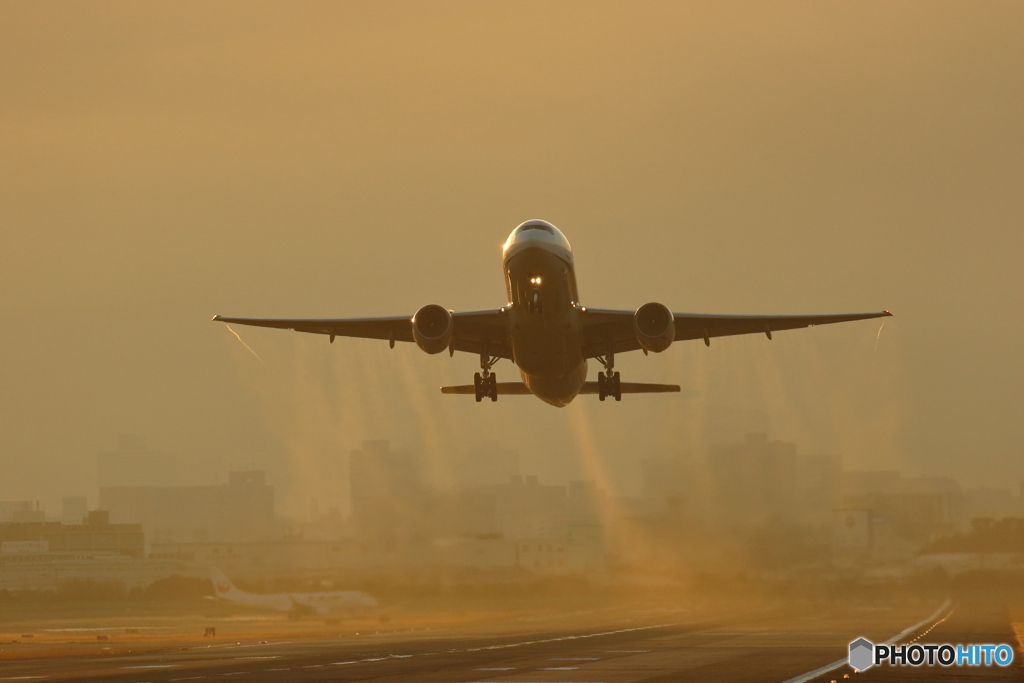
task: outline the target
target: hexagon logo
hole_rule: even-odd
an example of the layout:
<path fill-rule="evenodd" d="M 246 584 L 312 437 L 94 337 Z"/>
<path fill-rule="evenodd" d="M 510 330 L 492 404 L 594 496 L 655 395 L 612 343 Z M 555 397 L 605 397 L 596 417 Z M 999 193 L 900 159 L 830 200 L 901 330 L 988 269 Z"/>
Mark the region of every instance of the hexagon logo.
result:
<path fill-rule="evenodd" d="M 849 654 L 848 661 L 849 665 L 857 671 L 862 672 L 869 668 L 873 665 L 873 656 L 874 644 L 862 637 L 849 644 Z"/>

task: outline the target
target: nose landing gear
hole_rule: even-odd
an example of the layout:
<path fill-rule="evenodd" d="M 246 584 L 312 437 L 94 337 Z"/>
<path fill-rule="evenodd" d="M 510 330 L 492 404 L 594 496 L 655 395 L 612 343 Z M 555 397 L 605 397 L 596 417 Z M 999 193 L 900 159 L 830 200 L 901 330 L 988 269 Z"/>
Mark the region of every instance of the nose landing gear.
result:
<path fill-rule="evenodd" d="M 617 401 L 621 401 L 621 389 L 620 372 L 613 371 L 614 365 L 614 353 L 609 343 L 608 351 L 604 357 L 598 356 L 596 359 L 605 367 L 605 372 L 599 372 L 598 377 L 599 401 L 605 401 L 607 397 L 613 397 Z"/>

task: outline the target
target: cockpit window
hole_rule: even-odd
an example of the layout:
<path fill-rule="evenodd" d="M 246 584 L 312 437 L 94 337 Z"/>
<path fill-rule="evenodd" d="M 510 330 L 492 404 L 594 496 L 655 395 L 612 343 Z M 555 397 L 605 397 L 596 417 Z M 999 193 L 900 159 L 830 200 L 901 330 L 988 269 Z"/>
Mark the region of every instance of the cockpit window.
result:
<path fill-rule="evenodd" d="M 521 231 L 532 230 L 536 229 L 545 231 L 550 234 L 554 234 L 553 230 L 550 226 L 542 224 L 529 224 L 523 225 L 520 229 Z"/>

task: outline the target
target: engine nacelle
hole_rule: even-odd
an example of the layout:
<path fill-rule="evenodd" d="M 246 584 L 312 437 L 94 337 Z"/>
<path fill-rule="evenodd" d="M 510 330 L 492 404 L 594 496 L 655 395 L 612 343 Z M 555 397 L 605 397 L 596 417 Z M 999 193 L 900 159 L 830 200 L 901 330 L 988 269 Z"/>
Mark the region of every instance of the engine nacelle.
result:
<path fill-rule="evenodd" d="M 415 343 L 424 351 L 430 354 L 437 354 L 447 349 L 453 335 L 454 329 L 453 320 L 450 312 L 443 307 L 435 304 L 428 304 L 419 309 L 412 318 L 412 332 Z"/>
<path fill-rule="evenodd" d="M 651 302 L 639 307 L 634 316 L 634 329 L 638 340 L 642 348 L 648 351 L 659 353 L 666 350 L 674 342 L 675 328 L 674 315 L 667 307 L 659 303 Z"/>

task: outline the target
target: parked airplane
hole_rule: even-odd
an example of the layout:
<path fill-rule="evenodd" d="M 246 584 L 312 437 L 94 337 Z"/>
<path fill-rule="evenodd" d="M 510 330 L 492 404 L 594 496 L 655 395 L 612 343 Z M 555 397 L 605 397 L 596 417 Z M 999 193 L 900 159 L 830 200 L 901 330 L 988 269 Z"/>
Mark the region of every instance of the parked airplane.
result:
<path fill-rule="evenodd" d="M 473 385 L 440 388 L 444 394 L 474 394 L 478 402 L 488 397 L 495 402 L 499 394 L 532 394 L 553 406 L 564 407 L 579 394 L 598 394 L 601 401 L 613 396 L 617 402 L 624 393 L 679 392 L 679 385 L 629 383 L 620 381 L 620 373 L 614 370 L 615 354 L 638 350 L 661 353 L 675 341 L 702 339 L 709 346 L 712 337 L 747 334 L 765 334 L 770 341 L 774 332 L 818 325 L 890 316 L 889 311 L 826 315 L 768 316 L 674 313 L 661 303 L 646 303 L 634 311 L 589 308 L 581 303 L 575 276 L 573 256 L 569 242 L 557 228 L 544 220 L 530 220 L 514 228 L 503 247 L 503 261 L 508 303 L 497 309 L 456 313 L 434 303 L 422 307 L 412 316 L 335 319 L 261 319 L 214 316 L 215 321 L 328 335 L 332 344 L 336 336 L 387 339 L 393 349 L 396 341 L 413 342 L 429 354 L 460 351 L 479 354 L 481 371 L 475 374 Z M 523 382 L 497 382 L 492 367 L 503 357 L 518 366 Z M 593 358 L 603 365 L 596 382 L 587 381 L 587 360 Z"/>
<path fill-rule="evenodd" d="M 326 615 L 330 610 L 377 607 L 377 602 L 371 595 L 358 591 L 342 591 L 307 593 L 254 594 L 243 591 L 234 586 L 233 582 L 218 568 L 212 566 L 209 571 L 214 588 L 214 598 L 246 606 L 292 613 L 313 612 Z"/>

